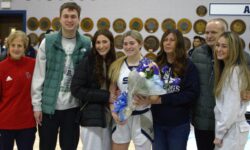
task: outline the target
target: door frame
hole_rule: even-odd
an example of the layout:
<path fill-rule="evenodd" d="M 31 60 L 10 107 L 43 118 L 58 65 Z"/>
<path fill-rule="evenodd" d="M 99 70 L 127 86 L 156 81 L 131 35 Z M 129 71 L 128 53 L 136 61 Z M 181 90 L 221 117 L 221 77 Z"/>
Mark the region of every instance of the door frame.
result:
<path fill-rule="evenodd" d="M 26 31 L 26 17 L 27 13 L 26 10 L 0 10 L 0 15 L 5 15 L 9 16 L 18 15 L 22 16 L 22 29 L 25 33 Z"/>

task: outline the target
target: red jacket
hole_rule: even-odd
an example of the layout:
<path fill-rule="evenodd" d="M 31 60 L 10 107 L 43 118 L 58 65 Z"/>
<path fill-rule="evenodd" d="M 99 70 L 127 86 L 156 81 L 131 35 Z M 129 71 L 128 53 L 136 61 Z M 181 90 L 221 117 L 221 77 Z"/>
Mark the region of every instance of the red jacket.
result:
<path fill-rule="evenodd" d="M 0 63 L 0 129 L 23 129 L 35 127 L 35 120 L 33 115 L 33 111 L 31 101 L 31 93 L 30 95 L 32 77 L 35 63 L 34 59 L 26 57 L 22 57 L 19 61 L 15 61 L 8 57 L 8 58 L 1 62 Z"/>

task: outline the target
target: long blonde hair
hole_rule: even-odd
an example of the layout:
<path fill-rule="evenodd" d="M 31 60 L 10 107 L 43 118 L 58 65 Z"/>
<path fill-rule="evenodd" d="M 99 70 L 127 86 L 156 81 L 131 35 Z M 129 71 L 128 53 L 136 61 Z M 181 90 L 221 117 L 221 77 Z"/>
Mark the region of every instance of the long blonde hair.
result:
<path fill-rule="evenodd" d="M 112 83 L 116 83 L 120 74 L 120 70 L 123 63 L 127 57 L 128 56 L 124 56 L 118 59 L 112 63 L 109 69 L 109 71 L 108 75 L 111 82 Z"/>
<path fill-rule="evenodd" d="M 216 56 L 216 47 L 215 45 L 214 55 L 215 53 L 214 62 L 215 80 L 214 89 L 214 93 L 217 98 L 220 94 L 222 90 L 224 84 L 228 79 L 231 80 L 230 78 L 233 70 L 235 66 L 238 66 L 240 70 L 239 74 L 239 78 L 241 81 L 240 90 L 250 90 L 250 74 L 249 70 L 247 66 L 246 57 L 245 59 L 243 47 L 241 41 L 239 37 L 236 33 L 230 32 L 224 32 L 219 38 L 223 37 L 227 40 L 228 44 L 228 58 L 225 64 L 223 60 L 218 60 Z"/>

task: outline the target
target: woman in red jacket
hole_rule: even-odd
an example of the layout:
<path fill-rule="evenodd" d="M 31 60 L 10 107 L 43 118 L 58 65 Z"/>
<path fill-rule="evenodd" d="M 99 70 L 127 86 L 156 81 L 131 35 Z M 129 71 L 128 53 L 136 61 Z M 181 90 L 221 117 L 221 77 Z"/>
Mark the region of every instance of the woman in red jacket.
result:
<path fill-rule="evenodd" d="M 14 145 L 14 141 L 15 141 L 19 150 L 32 150 L 35 139 L 36 126 L 31 103 L 31 97 L 30 92 L 32 76 L 35 62 L 32 58 L 25 57 L 25 51 L 27 47 L 28 43 L 28 38 L 24 32 L 20 31 L 15 31 L 9 35 L 7 42 L 8 54 L 10 55 L 4 61 L 0 62 L 0 126 L 0 150 L 13 150 Z"/>

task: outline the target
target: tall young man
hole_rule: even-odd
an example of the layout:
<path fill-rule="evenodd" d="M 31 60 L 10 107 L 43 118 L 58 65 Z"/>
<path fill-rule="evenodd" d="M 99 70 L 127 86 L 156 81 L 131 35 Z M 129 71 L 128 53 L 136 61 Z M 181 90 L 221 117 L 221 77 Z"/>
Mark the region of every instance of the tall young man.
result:
<path fill-rule="evenodd" d="M 79 139 L 79 126 L 75 122 L 76 114 L 79 108 L 78 101 L 71 95 L 70 88 L 71 80 L 74 73 L 74 69 L 79 62 L 86 54 L 90 50 L 91 42 L 88 38 L 81 35 L 77 30 L 79 25 L 81 8 L 75 2 L 66 2 L 60 8 L 60 17 L 61 29 L 58 33 L 48 34 L 42 42 L 38 51 L 32 83 L 32 88 L 31 92 L 32 96 L 32 102 L 34 114 L 38 127 L 40 139 L 40 150 L 54 150 L 56 145 L 58 132 L 59 132 L 60 146 L 62 150 L 76 150 Z"/>

